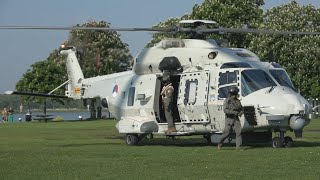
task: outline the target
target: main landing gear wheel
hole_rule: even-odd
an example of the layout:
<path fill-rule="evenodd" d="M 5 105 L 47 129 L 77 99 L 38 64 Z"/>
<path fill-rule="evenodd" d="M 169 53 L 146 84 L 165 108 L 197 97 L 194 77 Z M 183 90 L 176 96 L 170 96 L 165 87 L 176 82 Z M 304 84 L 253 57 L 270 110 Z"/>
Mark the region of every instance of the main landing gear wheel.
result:
<path fill-rule="evenodd" d="M 284 133 L 285 133 L 284 131 L 280 131 L 279 133 L 279 137 L 274 137 L 272 140 L 272 145 L 274 148 L 287 147 L 291 147 L 293 146 L 293 142 L 292 138 L 288 136 L 284 137 Z"/>
<path fill-rule="evenodd" d="M 279 148 L 283 146 L 284 144 L 283 140 L 280 140 L 282 139 L 278 137 L 274 137 L 272 140 L 272 147 L 275 148 Z"/>
<path fill-rule="evenodd" d="M 137 134 L 127 134 L 126 137 L 126 144 L 132 146 L 137 145 L 139 141 L 139 138 Z"/>
<path fill-rule="evenodd" d="M 284 137 L 284 139 L 285 147 L 289 147 L 288 148 L 293 146 L 293 139 L 291 137 L 288 136 Z"/>

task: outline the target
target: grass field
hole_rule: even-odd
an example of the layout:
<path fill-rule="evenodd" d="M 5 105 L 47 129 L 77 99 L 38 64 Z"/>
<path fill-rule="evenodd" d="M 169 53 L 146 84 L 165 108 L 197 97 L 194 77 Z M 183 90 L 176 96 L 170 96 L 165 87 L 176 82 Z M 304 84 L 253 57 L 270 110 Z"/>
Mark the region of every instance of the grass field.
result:
<path fill-rule="evenodd" d="M 100 121 L 66 122 L 0 124 L 0 179 L 110 179 L 270 179 L 320 179 L 320 120 L 315 120 L 304 129 L 303 139 L 294 142 L 295 147 L 274 149 L 270 145 L 260 146 L 245 146 L 245 151 L 237 151 L 231 146 L 224 147 L 219 151 L 215 146 L 207 145 L 205 140 L 199 136 L 181 137 L 175 140 L 167 139 L 162 136 L 157 136 L 153 139 L 144 139 L 139 146 L 127 146 L 124 141 L 124 136 L 117 133 L 115 126 L 116 121 L 108 120 L 98 120 Z"/>

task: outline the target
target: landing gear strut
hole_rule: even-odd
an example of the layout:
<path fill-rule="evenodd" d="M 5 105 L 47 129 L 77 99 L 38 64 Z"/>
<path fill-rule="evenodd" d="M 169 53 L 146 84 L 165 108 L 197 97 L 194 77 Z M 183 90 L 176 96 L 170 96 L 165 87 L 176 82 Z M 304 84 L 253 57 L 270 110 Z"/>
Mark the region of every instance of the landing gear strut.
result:
<path fill-rule="evenodd" d="M 293 142 L 292 138 L 288 136 L 284 137 L 284 133 L 285 133 L 284 131 L 280 131 L 279 134 L 279 136 L 278 137 L 274 137 L 272 140 L 272 147 L 276 148 L 285 147 L 291 147 L 293 146 Z"/>

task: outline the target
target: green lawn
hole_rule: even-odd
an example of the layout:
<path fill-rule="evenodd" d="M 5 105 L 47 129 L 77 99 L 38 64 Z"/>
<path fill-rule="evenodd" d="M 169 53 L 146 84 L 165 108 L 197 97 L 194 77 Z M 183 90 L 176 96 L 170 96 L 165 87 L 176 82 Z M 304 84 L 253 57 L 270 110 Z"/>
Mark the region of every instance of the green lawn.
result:
<path fill-rule="evenodd" d="M 205 140 L 199 136 L 189 137 L 181 137 L 175 140 L 156 135 L 153 140 L 147 139 L 143 140 L 139 146 L 126 146 L 123 136 L 118 134 L 115 127 L 115 120 L 99 120 L 99 121 L 31 123 L 0 124 L 0 179 L 104 179 L 269 179 L 320 179 L 320 120 L 315 120 L 304 129 L 303 139 L 295 142 L 295 147 L 275 149 L 269 145 L 261 146 L 246 146 L 244 151 L 237 151 L 231 146 L 224 147 L 220 151 L 214 146 L 207 145 Z"/>

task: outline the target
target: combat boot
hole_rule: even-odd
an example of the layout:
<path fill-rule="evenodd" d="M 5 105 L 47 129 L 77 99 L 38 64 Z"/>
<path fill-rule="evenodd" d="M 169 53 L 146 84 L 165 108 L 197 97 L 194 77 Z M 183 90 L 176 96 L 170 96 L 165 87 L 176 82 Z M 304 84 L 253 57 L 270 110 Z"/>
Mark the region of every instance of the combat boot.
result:
<path fill-rule="evenodd" d="M 165 131 L 166 134 L 174 132 L 178 132 L 177 131 L 175 127 L 170 127 L 166 130 Z"/>

